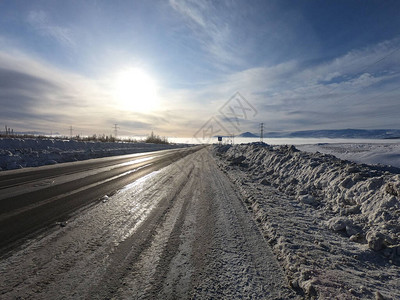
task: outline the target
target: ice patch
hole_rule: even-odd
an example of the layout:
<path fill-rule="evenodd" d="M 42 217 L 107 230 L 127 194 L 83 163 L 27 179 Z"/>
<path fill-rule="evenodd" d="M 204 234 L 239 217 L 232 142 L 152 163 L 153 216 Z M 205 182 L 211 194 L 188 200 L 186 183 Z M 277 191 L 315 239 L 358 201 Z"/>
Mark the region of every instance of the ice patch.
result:
<path fill-rule="evenodd" d="M 120 189 L 120 192 L 125 192 L 129 190 L 135 189 L 142 185 L 144 182 L 152 178 L 160 172 L 160 170 L 158 170 L 150 173 L 129 184 Z"/>

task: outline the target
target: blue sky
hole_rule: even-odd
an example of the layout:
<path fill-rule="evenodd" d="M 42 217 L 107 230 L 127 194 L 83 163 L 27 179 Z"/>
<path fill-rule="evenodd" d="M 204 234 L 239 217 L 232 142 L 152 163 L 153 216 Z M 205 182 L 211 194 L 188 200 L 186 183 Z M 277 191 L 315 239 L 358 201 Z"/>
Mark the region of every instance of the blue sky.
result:
<path fill-rule="evenodd" d="M 67 134 L 70 125 L 76 129 L 75 133 L 90 134 L 111 133 L 113 124 L 119 124 L 121 135 L 145 134 L 153 130 L 160 135 L 192 137 L 210 118 L 216 118 L 231 132 L 257 131 L 260 122 L 264 122 L 266 131 L 288 131 L 313 129 L 372 128 L 400 128 L 398 113 L 400 107 L 400 1 L 197 1 L 191 0 L 147 1 L 0 1 L 0 126 L 7 125 L 17 131 L 31 130 Z M 220 109 L 238 91 L 256 111 L 248 116 L 242 115 L 239 123 L 232 127 L 232 119 Z M 116 82 L 126 70 L 140 70 L 124 90 L 131 103 L 119 99 L 115 90 Z M 150 102 L 148 89 L 157 94 L 155 105 L 146 107 L 141 104 Z M 140 76 L 150 78 L 151 84 L 142 80 Z"/>

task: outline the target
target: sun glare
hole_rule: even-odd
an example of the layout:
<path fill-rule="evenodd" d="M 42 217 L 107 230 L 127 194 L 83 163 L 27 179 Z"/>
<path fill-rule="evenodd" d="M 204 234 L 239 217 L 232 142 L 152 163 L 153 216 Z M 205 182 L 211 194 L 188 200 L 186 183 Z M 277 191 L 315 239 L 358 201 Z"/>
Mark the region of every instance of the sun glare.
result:
<path fill-rule="evenodd" d="M 120 109 L 125 110 L 141 112 L 149 112 L 157 108 L 158 103 L 157 86 L 155 82 L 144 70 L 137 68 L 133 68 L 120 72 L 118 75 L 115 82 L 115 98 Z"/>

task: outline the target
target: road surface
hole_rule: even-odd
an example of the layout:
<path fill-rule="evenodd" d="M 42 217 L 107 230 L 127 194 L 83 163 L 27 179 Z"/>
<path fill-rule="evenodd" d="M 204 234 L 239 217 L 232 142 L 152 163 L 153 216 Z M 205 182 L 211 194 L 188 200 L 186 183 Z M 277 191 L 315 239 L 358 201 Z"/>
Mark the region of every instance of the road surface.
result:
<path fill-rule="evenodd" d="M 231 183 L 218 168 L 207 149 L 203 148 L 186 156 L 163 168 L 158 168 L 142 176 L 129 178 L 123 188 L 90 206 L 69 215 L 68 223 L 49 227 L 25 242 L 18 249 L 8 252 L 0 262 L 0 299 L 110 299 L 288 299 L 297 297 L 289 288 L 281 268 Z M 82 197 L 79 192 L 60 202 L 56 202 L 55 206 L 63 206 L 65 201 L 73 201 Z M 150 160 L 138 162 L 136 169 L 145 166 Z M 93 189 L 104 195 L 98 184 Z M 98 168 L 83 173 L 92 172 L 97 174 Z M 79 181 L 86 182 L 86 176 L 82 176 Z M 82 173 L 74 173 L 66 176 L 78 176 Z M 9 185 L 19 184 L 10 179 Z M 113 178 L 120 173 L 108 175 Z M 100 176 L 99 181 L 108 180 Z"/>
<path fill-rule="evenodd" d="M 73 212 L 82 207 L 100 200 L 105 195 L 109 195 L 118 189 L 143 176 L 168 165 L 190 153 L 197 151 L 199 147 L 192 148 L 167 150 L 137 154 L 103 158 L 43 167 L 0 172 L 0 254 L 3 254 L 19 244 L 27 237 L 41 229 L 46 229 L 57 222 L 62 223 L 66 221 Z"/>

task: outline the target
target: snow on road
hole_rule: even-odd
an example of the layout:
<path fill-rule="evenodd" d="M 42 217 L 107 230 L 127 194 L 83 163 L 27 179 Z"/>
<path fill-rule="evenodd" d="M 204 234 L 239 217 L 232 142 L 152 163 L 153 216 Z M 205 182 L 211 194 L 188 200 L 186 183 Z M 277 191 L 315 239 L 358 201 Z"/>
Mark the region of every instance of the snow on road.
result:
<path fill-rule="evenodd" d="M 20 249 L 0 261 L 0 299 L 112 299 L 185 299 L 189 298 L 202 299 L 220 298 L 229 299 L 289 299 L 298 297 L 289 287 L 282 269 L 232 184 L 218 168 L 208 149 L 203 149 L 133 183 L 96 205 L 76 213 L 65 227 L 55 226 L 47 232 L 28 242 Z"/>
<path fill-rule="evenodd" d="M 254 145 L 216 146 L 215 153 L 220 159 L 219 164 L 235 184 L 263 231 L 283 267 L 292 287 L 304 292 L 306 296 L 321 299 L 400 299 L 400 176 L 377 168 L 343 161 L 331 155 L 300 152 L 292 146 Z"/>

